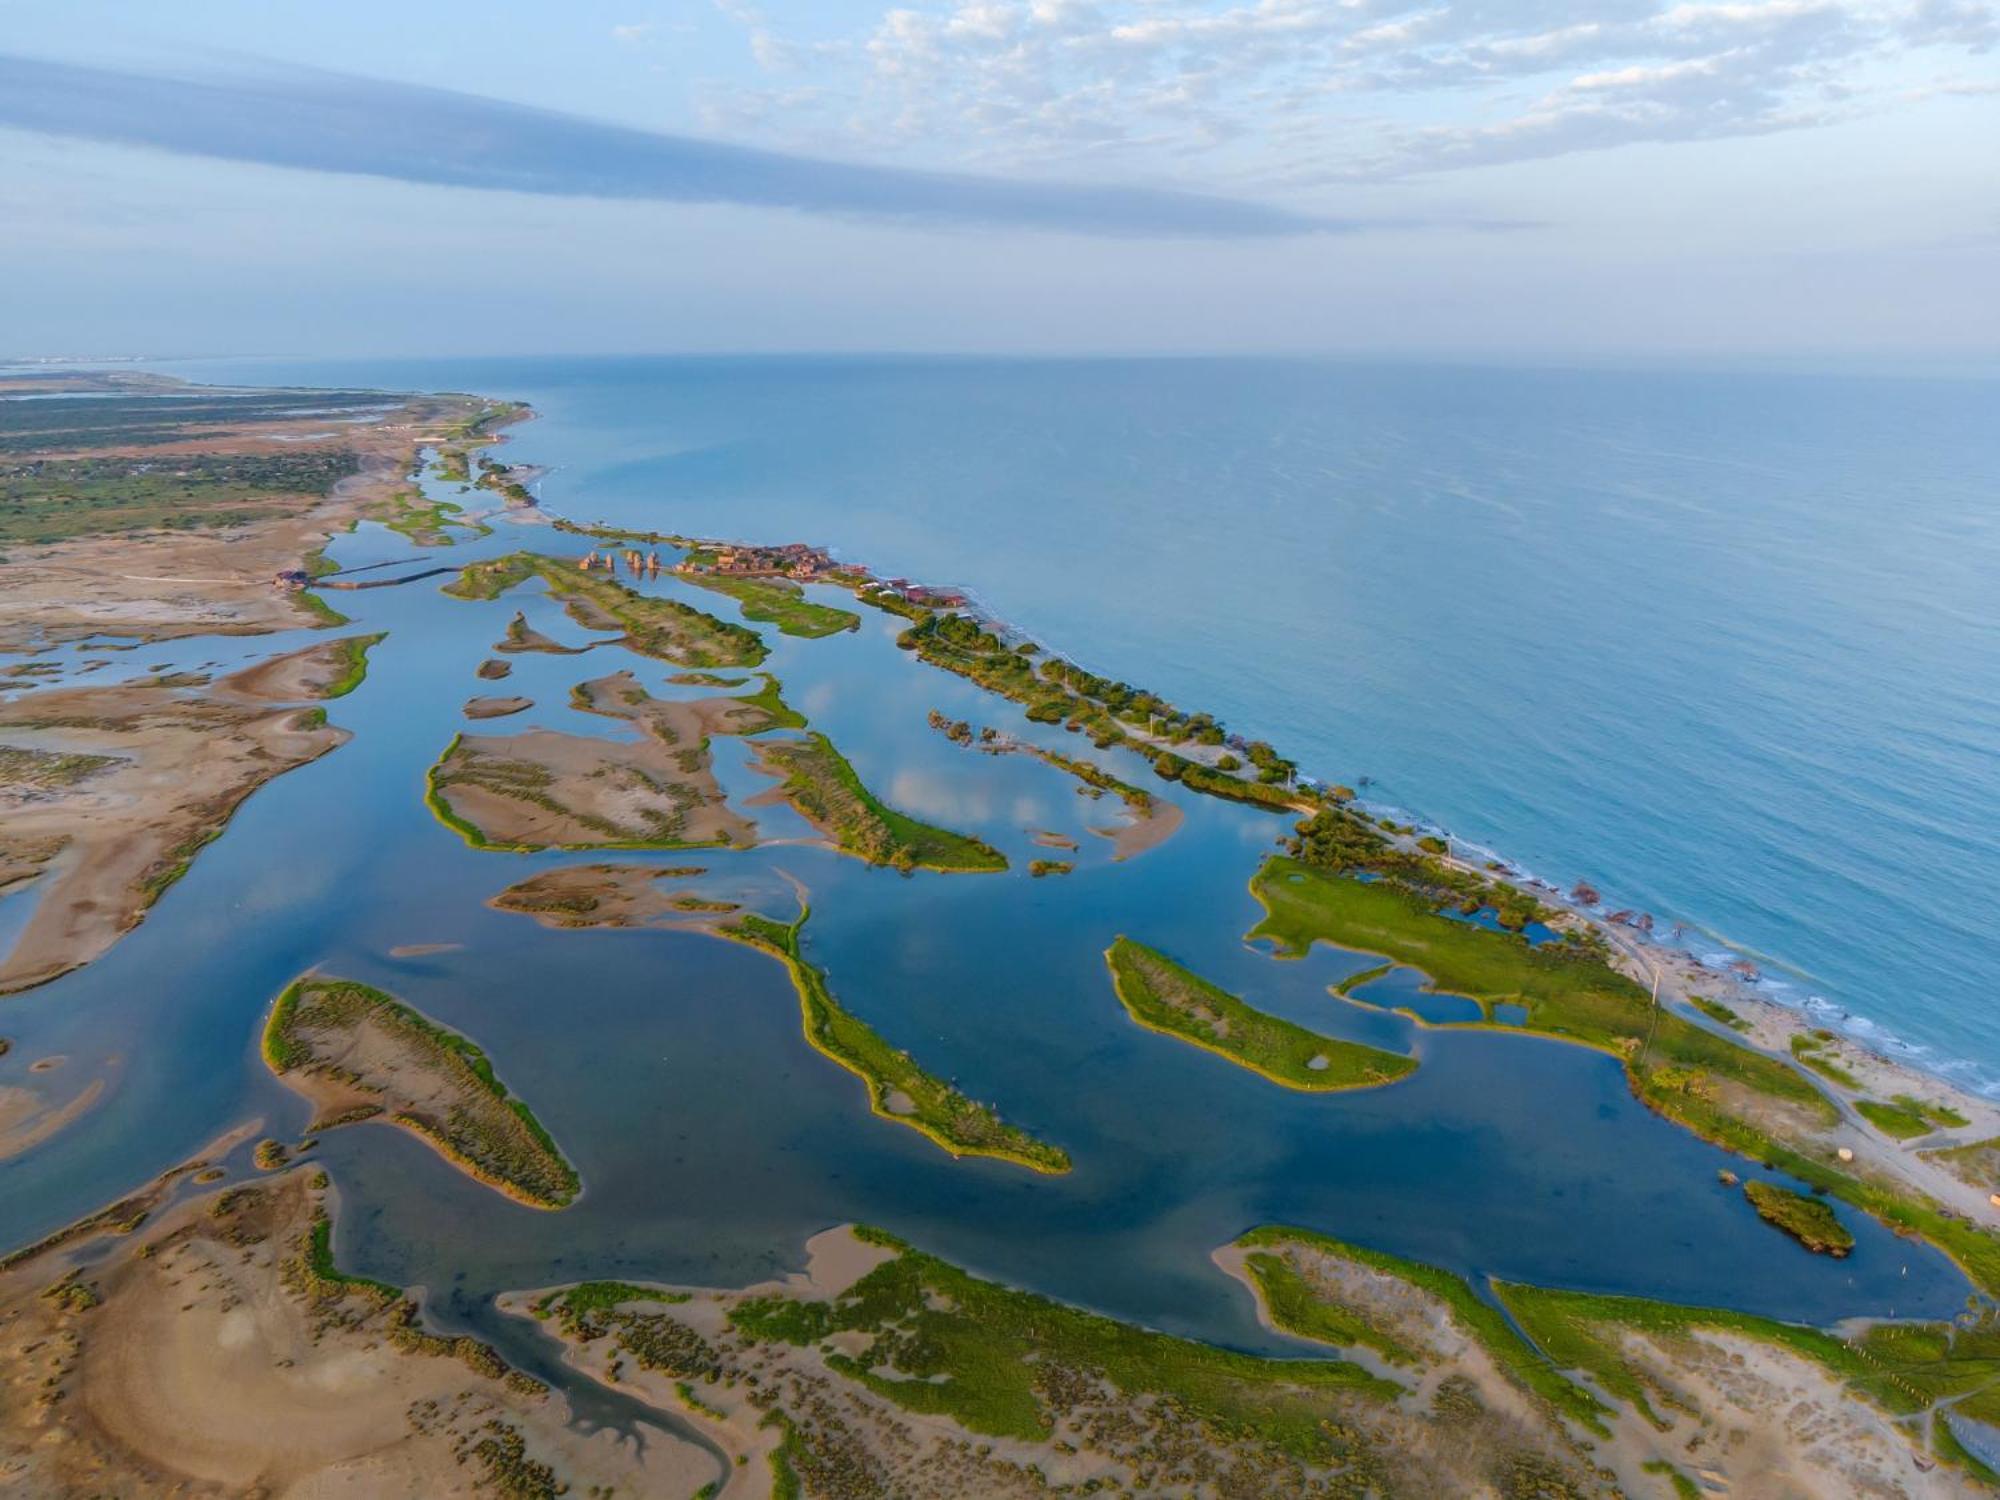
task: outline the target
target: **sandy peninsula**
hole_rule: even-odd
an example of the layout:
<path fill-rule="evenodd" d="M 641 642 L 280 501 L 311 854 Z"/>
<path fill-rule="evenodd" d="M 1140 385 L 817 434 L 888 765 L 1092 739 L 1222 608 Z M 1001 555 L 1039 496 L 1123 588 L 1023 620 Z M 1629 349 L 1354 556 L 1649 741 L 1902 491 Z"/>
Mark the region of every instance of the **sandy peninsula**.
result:
<path fill-rule="evenodd" d="M 428 1331 L 418 1305 L 394 1288 L 344 1275 L 334 1262 L 324 1174 L 299 1167 L 251 1187 L 216 1187 L 148 1216 L 164 1195 L 156 1188 L 128 1202 L 123 1213 L 0 1270 L 0 1488 L 24 1494 L 156 1497 L 216 1494 L 304 1497 L 383 1495 L 552 1497 L 560 1493 L 691 1494 L 715 1475 L 710 1454 L 655 1430 L 642 1449 L 609 1432 L 583 1433 L 561 1397 L 513 1371 L 486 1345 Z"/>

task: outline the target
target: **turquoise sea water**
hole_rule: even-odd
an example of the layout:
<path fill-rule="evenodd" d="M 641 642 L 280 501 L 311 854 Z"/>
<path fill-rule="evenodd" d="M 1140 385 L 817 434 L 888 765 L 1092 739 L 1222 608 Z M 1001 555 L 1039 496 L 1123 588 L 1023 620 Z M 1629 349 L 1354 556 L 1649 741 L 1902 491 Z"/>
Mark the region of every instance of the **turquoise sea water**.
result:
<path fill-rule="evenodd" d="M 1120 865 L 1090 828 L 1108 815 L 1045 764 L 965 752 L 924 726 L 932 708 L 1085 754 L 1089 748 L 895 649 L 893 618 L 820 642 L 772 637 L 771 670 L 886 800 L 1003 848 L 1008 876 L 899 876 L 803 845 L 655 861 L 698 864 L 780 913 L 794 876 L 813 893 L 806 949 L 841 999 L 894 1043 L 1076 1159 L 1067 1177 L 948 1157 L 914 1132 L 867 1114 L 859 1082 L 807 1048 L 783 970 L 758 954 L 693 934 L 552 932 L 484 902 L 535 870 L 592 856 L 476 852 L 422 810 L 423 772 L 455 732 L 616 731 L 565 706 L 571 683 L 628 665 L 660 696 L 671 668 L 615 653 L 520 657 L 499 689 L 472 675 L 516 608 L 559 641 L 586 636 L 535 588 L 470 605 L 423 584 L 333 596 L 361 630 L 388 630 L 360 690 L 328 706 L 353 742 L 260 791 L 135 932 L 89 968 L 0 1005 L 0 1085 L 106 1079 L 99 1106 L 0 1172 L 0 1245 L 14 1246 L 107 1202 L 241 1123 L 290 1138 L 308 1113 L 260 1064 L 255 1037 L 270 998 L 309 965 L 380 984 L 476 1038 L 579 1165 L 585 1194 L 558 1215 L 513 1206 L 385 1126 L 334 1131 L 320 1148 L 343 1193 L 337 1254 L 361 1271 L 428 1288 L 441 1323 L 478 1329 L 530 1365 L 548 1352 L 489 1308 L 492 1292 L 597 1274 L 733 1285 L 797 1264 L 805 1237 L 842 1220 L 873 1221 L 976 1270 L 1164 1328 L 1277 1349 L 1208 1252 L 1257 1222 L 1294 1222 L 1473 1273 L 1826 1320 L 1857 1313 L 1949 1314 L 1966 1284 L 1941 1256 L 1850 1213 L 1857 1250 L 1844 1262 L 1808 1255 L 1759 1222 L 1716 1172 L 1745 1167 L 1638 1106 L 1611 1057 L 1520 1036 L 1430 1032 L 1326 990 L 1374 961 L 1326 950 L 1284 963 L 1241 941 L 1258 914 L 1245 883 L 1283 821 L 1170 789 L 1188 822 L 1165 846 Z M 1588 873 L 1622 900 L 1799 945 L 1816 989 L 1843 953 L 1885 1024 L 1970 1057 L 1986 1044 L 1972 874 L 1992 864 L 1992 686 L 1961 653 L 1990 646 L 1991 603 L 1975 585 L 1977 486 L 1963 473 L 1847 549 L 1848 571 L 1897 572 L 1893 535 L 1955 563 L 1836 610 L 1828 561 L 1782 568 L 1804 600 L 1789 631 L 1770 626 L 1777 584 L 1754 582 L 1749 542 L 1784 529 L 1750 500 L 1777 489 L 1813 510 L 1779 465 L 1707 460 L 1723 479 L 1665 516 L 1691 461 L 1568 416 L 1565 463 L 1548 456 L 1558 411 L 1614 407 L 1597 378 L 1379 373 L 1301 366 L 757 362 L 199 368 L 202 378 L 390 383 L 525 396 L 545 415 L 515 432 L 509 457 L 551 465 L 545 499 L 578 518 L 830 542 L 886 571 L 964 583 L 1053 645 L 1271 738 L 1325 775 L 1375 774 L 1377 793 L 1557 874 Z M 1220 984 L 1305 1024 L 1418 1054 L 1418 1073 L 1395 1088 L 1308 1098 L 1130 1023 L 1112 996 L 1100 954 L 1119 932 L 1160 946 Z M 93 679 L 256 656 L 315 638 L 195 640 L 119 656 Z M 1886 654 L 1840 692 L 1813 693 L 1809 662 L 1878 641 Z M 1034 828 L 1066 831 L 1081 843 L 1074 876 L 1028 880 Z M 367 525 L 332 549 L 347 566 L 413 555 L 404 539 Z M 537 700 L 520 718 L 468 727 L 459 705 L 495 689 Z M 765 788 L 738 741 L 716 742 L 719 775 L 737 802 Z M 441 561 L 574 539 L 508 528 Z M 1644 499 L 1607 479 L 1613 452 L 1653 476 Z M 1926 387 L 1934 450 L 1961 388 Z M 729 615 L 730 603 L 664 578 L 644 586 Z M 1961 884 L 1893 853 L 1949 848 Z M 1863 705 L 1896 700 L 1899 732 L 1865 733 Z M 767 836 L 806 832 L 786 809 L 756 808 Z M 1704 405 L 1749 443 L 1743 400 Z M 1693 599 L 1653 617 L 1668 572 Z M 1361 997 L 1399 1000 L 1409 976 L 1392 974 Z M 1698 869 L 1675 860 L 1713 838 Z M 1857 622 L 1900 615 L 1902 634 Z"/>
<path fill-rule="evenodd" d="M 531 398 L 548 420 L 517 433 L 514 456 L 556 466 L 542 493 L 568 515 L 761 539 L 814 539 L 891 574 L 964 584 L 1014 622 L 1098 671 L 1147 686 L 1273 742 L 1328 780 L 1374 777 L 1371 795 L 1565 885 L 1585 877 L 1618 906 L 1686 924 L 1698 952 L 1733 945 L 1765 969 L 1773 992 L 1989 1092 L 2000 1085 L 2000 966 L 1992 940 L 1991 893 L 2000 889 L 2000 382 L 1355 366 L 1292 361 L 618 360 L 191 366 L 193 377 L 457 388 Z"/>

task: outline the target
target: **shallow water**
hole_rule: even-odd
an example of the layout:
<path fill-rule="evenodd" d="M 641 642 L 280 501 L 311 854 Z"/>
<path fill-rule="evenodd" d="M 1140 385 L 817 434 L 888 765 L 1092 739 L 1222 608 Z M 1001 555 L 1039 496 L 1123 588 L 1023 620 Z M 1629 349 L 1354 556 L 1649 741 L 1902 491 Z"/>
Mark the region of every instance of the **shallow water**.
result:
<path fill-rule="evenodd" d="M 359 1271 L 432 1290 L 439 1319 L 520 1346 L 488 1305 L 494 1291 L 592 1275 L 735 1284 L 797 1266 L 806 1237 L 843 1220 L 872 1221 L 976 1270 L 1147 1323 L 1255 1348 L 1289 1347 L 1256 1327 L 1246 1295 L 1209 1265 L 1209 1251 L 1258 1222 L 1293 1222 L 1479 1274 L 1725 1305 L 1820 1322 L 1855 1313 L 1947 1314 L 1963 1301 L 1965 1282 L 1940 1256 L 1852 1215 L 1858 1246 L 1845 1262 L 1810 1256 L 1762 1225 L 1716 1172 L 1741 1165 L 1639 1107 L 1610 1057 L 1505 1033 L 1437 1033 L 1334 998 L 1327 987 L 1376 961 L 1324 949 L 1288 962 L 1243 941 L 1259 914 L 1245 883 L 1284 820 L 1171 790 L 1188 821 L 1166 845 L 1122 864 L 1091 830 L 1116 814 L 1040 761 L 967 751 L 926 727 L 932 707 L 1085 755 L 1089 748 L 895 649 L 896 620 L 864 610 L 861 631 L 816 642 L 773 636 L 769 668 L 878 792 L 904 809 L 993 841 L 1015 864 L 1006 876 L 895 875 L 804 845 L 628 857 L 700 865 L 785 916 L 793 877 L 811 891 L 806 950 L 844 1002 L 917 1059 L 1075 1157 L 1074 1173 L 1051 1179 L 997 1161 L 954 1161 L 915 1132 L 868 1114 L 861 1083 L 806 1046 L 788 977 L 765 956 L 692 933 L 555 931 L 484 904 L 508 883 L 587 855 L 476 852 L 423 810 L 424 771 L 456 731 L 512 733 L 535 724 L 604 735 L 621 727 L 566 706 L 571 684 L 627 666 L 656 694 L 675 669 L 606 647 L 576 657 L 517 652 L 503 684 L 473 676 L 518 607 L 536 628 L 571 645 L 592 640 L 533 586 L 479 605 L 448 599 L 431 582 L 328 596 L 363 630 L 388 630 L 359 691 L 328 706 L 353 742 L 260 791 L 136 932 L 87 969 L 7 1003 L 0 1083 L 57 1051 L 81 1079 L 121 1057 L 103 1103 L 34 1153 L 0 1167 L 0 1243 L 19 1244 L 109 1200 L 253 1115 L 290 1137 L 309 1112 L 263 1069 L 255 1039 L 269 1000 L 308 966 L 378 984 L 477 1039 L 579 1167 L 586 1192 L 563 1213 L 536 1213 L 469 1182 L 415 1140 L 381 1125 L 334 1131 L 319 1148 L 343 1191 L 336 1253 Z M 1392 1089 L 1306 1097 L 1130 1023 L 1111 991 L 1101 953 L 1120 932 L 1156 945 L 1255 1003 L 1320 1029 L 1417 1052 L 1424 1066 Z M 1025 876 L 1036 829 L 1076 838 L 1076 874 L 1037 882 Z M 463 700 L 493 690 L 534 697 L 532 710 L 488 727 L 462 721 Z M 410 553 L 405 540 L 368 525 L 333 548 L 347 566 Z M 528 545 L 578 553 L 577 539 L 505 526 L 452 560 Z M 737 803 L 768 786 L 729 739 L 716 741 L 718 772 Z M 732 615 L 734 603 L 664 580 L 644 585 Z M 809 832 L 788 809 L 755 810 L 768 835 Z M 147 650 L 148 661 L 212 659 L 211 642 Z M 524 432 L 518 455 L 560 429 L 554 416 Z"/>
<path fill-rule="evenodd" d="M 1574 372 L 1254 361 L 555 359 L 187 367 L 192 376 L 474 389 L 533 399 L 546 419 L 516 432 L 515 453 L 556 467 L 542 491 L 564 513 L 641 526 L 823 541 L 888 573 L 969 585 L 1041 640 L 1272 742 L 1327 779 L 1376 778 L 1370 794 L 1562 883 L 1588 877 L 1611 903 L 1687 924 L 1696 951 L 1720 954 L 1725 938 L 1765 966 L 1779 999 L 1822 999 L 1877 1042 L 1898 1037 L 1975 1084 L 2000 1082 L 2000 1017 L 1984 896 L 2000 884 L 2000 383 L 1743 374 Z"/>

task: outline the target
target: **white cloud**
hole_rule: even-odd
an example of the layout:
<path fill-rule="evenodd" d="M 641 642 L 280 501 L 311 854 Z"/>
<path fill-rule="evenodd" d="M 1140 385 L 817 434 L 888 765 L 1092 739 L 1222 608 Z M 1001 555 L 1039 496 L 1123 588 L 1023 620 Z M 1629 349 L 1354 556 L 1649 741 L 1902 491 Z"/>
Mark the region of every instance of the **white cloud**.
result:
<path fill-rule="evenodd" d="M 1200 173 L 1232 188 L 1373 179 L 1621 144 L 1762 134 L 1907 104 L 1910 79 L 1885 76 L 1911 54 L 1977 55 L 2000 41 L 1990 0 L 1598 0 L 1554 25 L 1542 0 L 1088 0 L 903 0 L 851 35 L 776 38 L 770 23 L 743 0 L 717 0 L 743 23 L 751 52 L 768 69 L 779 59 L 810 76 L 814 99 L 802 112 L 781 107 L 778 94 L 734 90 L 730 117 L 756 121 L 776 145 L 844 137 L 854 149 L 943 163 L 1068 171 L 1097 158 L 1106 172 Z"/>

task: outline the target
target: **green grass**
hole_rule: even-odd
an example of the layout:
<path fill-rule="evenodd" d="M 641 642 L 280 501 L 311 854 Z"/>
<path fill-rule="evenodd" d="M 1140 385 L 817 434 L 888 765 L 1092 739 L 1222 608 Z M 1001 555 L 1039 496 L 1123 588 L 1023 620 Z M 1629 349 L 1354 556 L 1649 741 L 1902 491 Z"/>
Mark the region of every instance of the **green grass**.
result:
<path fill-rule="evenodd" d="M 543 578 L 551 596 L 562 601 L 570 618 L 590 629 L 624 629 L 626 646 L 640 654 L 694 668 L 756 666 L 768 653 L 756 631 L 722 620 L 672 598 L 637 592 L 605 573 L 581 570 L 570 561 L 528 552 L 519 552 L 468 566 L 443 591 L 457 598 L 491 600 L 533 577 Z"/>
<path fill-rule="evenodd" d="M 1289 1333 L 1340 1348 L 1367 1347 L 1395 1365 L 1422 1365 L 1424 1358 L 1387 1328 L 1352 1307 L 1324 1299 L 1283 1256 L 1257 1250 L 1245 1256 L 1245 1268 L 1255 1282 L 1272 1324 Z"/>
<path fill-rule="evenodd" d="M 1806 1035 L 1794 1035 L 1789 1043 L 1792 1055 L 1800 1064 L 1841 1087 L 1851 1090 L 1859 1090 L 1862 1086 L 1858 1078 L 1833 1060 L 1820 1054 L 1821 1043 Z"/>
<path fill-rule="evenodd" d="M 1827 1204 L 1814 1196 L 1804 1195 L 1771 1183 L 1753 1180 L 1744 1183 L 1745 1194 L 1761 1218 L 1791 1236 L 1810 1251 L 1839 1257 L 1847 1255 L 1854 1246 L 1853 1236 L 1839 1221 Z"/>
<path fill-rule="evenodd" d="M 947 1415 L 977 1434 L 1043 1443 L 1053 1436 L 1053 1413 L 1040 1391 L 1049 1380 L 1099 1379 L 1131 1398 L 1157 1397 L 1233 1439 L 1262 1440 L 1308 1462 L 1336 1465 L 1353 1456 L 1359 1443 L 1338 1419 L 1342 1402 L 1357 1397 L 1392 1401 L 1403 1389 L 1346 1360 L 1266 1359 L 1150 1331 L 978 1278 L 922 1252 L 897 1244 L 897 1253 L 833 1301 L 805 1303 L 782 1297 L 744 1302 L 731 1312 L 737 1329 L 752 1340 L 812 1343 L 848 1329 L 876 1336 L 866 1356 L 829 1355 L 829 1366 L 906 1410 Z"/>
<path fill-rule="evenodd" d="M 1342 1241 L 1308 1230 L 1284 1226 L 1265 1226 L 1252 1230 L 1235 1242 L 1240 1247 L 1281 1249 L 1287 1245 L 1303 1245 L 1390 1275 L 1438 1298 L 1463 1332 L 1481 1344 L 1507 1377 L 1558 1412 L 1601 1436 L 1610 1435 L 1605 1420 L 1610 1410 L 1588 1391 L 1563 1376 L 1518 1334 L 1501 1310 L 1482 1298 L 1464 1278 L 1438 1267 Z"/>
<path fill-rule="evenodd" d="M 1267 914 L 1252 935 L 1272 938 L 1284 954 L 1301 955 L 1313 941 L 1328 941 L 1422 968 L 1443 988 L 1485 1002 L 1513 999 L 1530 1007 L 1529 1027 L 1551 1037 L 1600 1047 L 1623 1058 L 1640 1099 L 1703 1138 L 1818 1188 L 1896 1229 L 1926 1239 L 1949 1255 L 1983 1291 L 2000 1297 L 2000 1237 L 1946 1212 L 1930 1199 L 1860 1178 L 1836 1165 L 1831 1146 L 1816 1156 L 1782 1143 L 1717 1099 L 1716 1080 L 1733 1082 L 1796 1106 L 1829 1127 L 1839 1119 L 1836 1108 L 1807 1080 L 1781 1063 L 1669 1014 L 1661 1014 L 1648 1042 L 1646 992 L 1588 956 L 1538 953 L 1518 938 L 1440 917 L 1396 887 L 1325 875 L 1288 859 L 1274 857 L 1251 883 Z"/>
<path fill-rule="evenodd" d="M 692 573 L 676 573 L 682 581 L 726 595 L 738 601 L 744 618 L 753 622 L 775 624 L 782 634 L 806 638 L 820 638 L 859 628 L 860 617 L 853 612 L 809 600 L 798 585 L 787 580 Z"/>
<path fill-rule="evenodd" d="M 32 545 L 85 536 L 216 529 L 272 519 L 325 494 L 359 467 L 353 453 L 321 451 L 271 455 L 176 454 L 171 459 L 110 457 L 55 459 L 0 464 L 0 545 Z M 60 445 L 62 435 L 51 433 L 52 447 Z"/>
<path fill-rule="evenodd" d="M 418 490 L 398 490 L 370 510 L 370 517 L 421 546 L 452 545 L 457 539 L 451 533 L 453 528 L 469 531 L 471 541 L 490 534 L 491 528 L 481 523 L 460 520 L 465 507 L 449 501 L 428 501 Z"/>
<path fill-rule="evenodd" d="M 1913 1139 L 1932 1133 L 1937 1127 L 1921 1113 L 1897 1103 L 1889 1103 L 1870 1099 L 1856 1100 L 1856 1110 L 1883 1132 L 1899 1140 Z"/>
<path fill-rule="evenodd" d="M 1346 1040 L 1324 1036 L 1254 1008 L 1153 949 L 1122 936 L 1105 953 L 1118 997 L 1138 1024 L 1202 1047 L 1289 1088 L 1318 1091 L 1373 1087 L 1396 1081 L 1416 1069 L 1415 1059 Z"/>
<path fill-rule="evenodd" d="M 762 709 L 771 716 L 772 722 L 767 728 L 804 729 L 808 723 L 806 717 L 785 703 L 781 695 L 782 686 L 778 678 L 768 672 L 760 674 L 765 685 L 754 694 L 736 695 L 740 701 Z"/>
<path fill-rule="evenodd" d="M 1645 1472 L 1660 1475 L 1668 1479 L 1675 1496 L 1675 1500 L 1701 1500 L 1706 1493 L 1701 1486 L 1669 1461 L 1655 1459 L 1646 1461 L 1641 1467 Z"/>
<path fill-rule="evenodd" d="M 1725 1004 L 1700 996 L 1690 996 L 1689 1001 L 1696 1009 L 1710 1019 L 1739 1032 L 1748 1032 L 1749 1024 L 1734 1010 Z"/>
<path fill-rule="evenodd" d="M 1489 1012 L 1493 1003 L 1512 1002 L 1527 1008 L 1526 1030 L 1607 1050 L 1624 1059 L 1642 1083 L 1657 1071 L 1662 1094 L 1685 1090 L 1688 1074 L 1712 1075 L 1798 1106 L 1829 1126 L 1838 1120 L 1837 1110 L 1810 1082 L 1788 1067 L 1650 1004 L 1647 991 L 1597 958 L 1556 945 L 1534 946 L 1524 938 L 1438 915 L 1417 895 L 1392 883 L 1328 875 L 1287 857 L 1269 857 L 1251 885 L 1266 914 L 1248 937 L 1272 940 L 1281 956 L 1301 956 L 1318 940 L 1422 969 L 1438 990 L 1470 997 Z"/>
<path fill-rule="evenodd" d="M 319 629 L 335 628 L 352 623 L 350 618 L 331 606 L 318 594 L 309 590 L 303 590 L 292 595 L 295 604 L 313 618 L 312 628 Z"/>
<path fill-rule="evenodd" d="M 581 1186 L 577 1174 L 525 1102 L 511 1095 L 480 1048 L 468 1038 L 435 1023 L 383 991 L 356 982 L 309 976 L 293 983 L 275 1000 L 263 1035 L 263 1057 L 276 1074 L 326 1072 L 353 1081 L 338 1065 L 324 1060 L 316 1044 L 322 1040 L 336 1057 L 342 1040 L 366 1023 L 399 1047 L 408 1060 L 442 1086 L 452 1102 L 440 1113 L 428 1106 L 404 1105 L 395 1109 L 394 1121 L 422 1136 L 470 1174 L 535 1207 L 560 1208 L 573 1201 Z"/>
<path fill-rule="evenodd" d="M 365 680 L 369 650 L 386 638 L 386 632 L 348 637 L 332 643 L 338 653 L 340 672 L 321 695 L 325 699 L 339 698 L 349 694 Z"/>
<path fill-rule="evenodd" d="M 1943 1128 L 1961 1128 L 1970 1123 L 1968 1119 L 1948 1106 L 1906 1094 L 1897 1094 L 1890 1103 L 1865 1098 L 1856 1102 L 1857 1110 L 1884 1132 L 1899 1139 L 1913 1139 Z"/>
<path fill-rule="evenodd" d="M 1817 1329 L 1728 1310 L 1693 1308 L 1646 1299 L 1565 1291 L 1502 1283 L 1495 1289 L 1525 1334 L 1560 1366 L 1586 1374 L 1607 1394 L 1627 1402 L 1662 1429 L 1668 1421 L 1652 1404 L 1683 1405 L 1677 1393 L 1658 1387 L 1625 1353 L 1625 1336 L 1633 1331 L 1662 1341 L 1706 1331 L 1753 1339 L 1813 1361 L 1852 1392 L 1899 1416 L 1918 1413 L 1947 1400 L 1962 1413 L 1988 1422 L 2000 1415 L 2000 1330 L 1989 1307 L 1964 1327 L 1949 1323 L 1878 1323 L 1851 1339 Z M 1951 1439 L 1940 1441 L 1932 1429 L 1938 1455 L 1958 1462 Z"/>
<path fill-rule="evenodd" d="M 1068 1153 L 1002 1121 L 991 1107 L 970 1099 L 951 1084 L 926 1072 L 917 1062 L 839 1004 L 827 986 L 823 972 L 802 957 L 798 937 L 810 911 L 805 909 L 789 926 L 752 913 L 713 928 L 714 933 L 771 955 L 785 964 L 799 997 L 805 1038 L 817 1050 L 864 1080 L 874 1113 L 914 1128 L 953 1154 L 993 1156 L 1051 1174 L 1066 1173 L 1071 1165 Z"/>
<path fill-rule="evenodd" d="M 763 741 L 758 747 L 759 764 L 781 778 L 781 790 L 799 812 L 834 841 L 837 847 L 872 864 L 907 870 L 921 868 L 949 872 L 998 872 L 1008 868 L 1006 857 L 984 841 L 927 824 L 887 806 L 865 787 L 853 769 L 825 735 L 816 732 L 801 740 Z"/>

